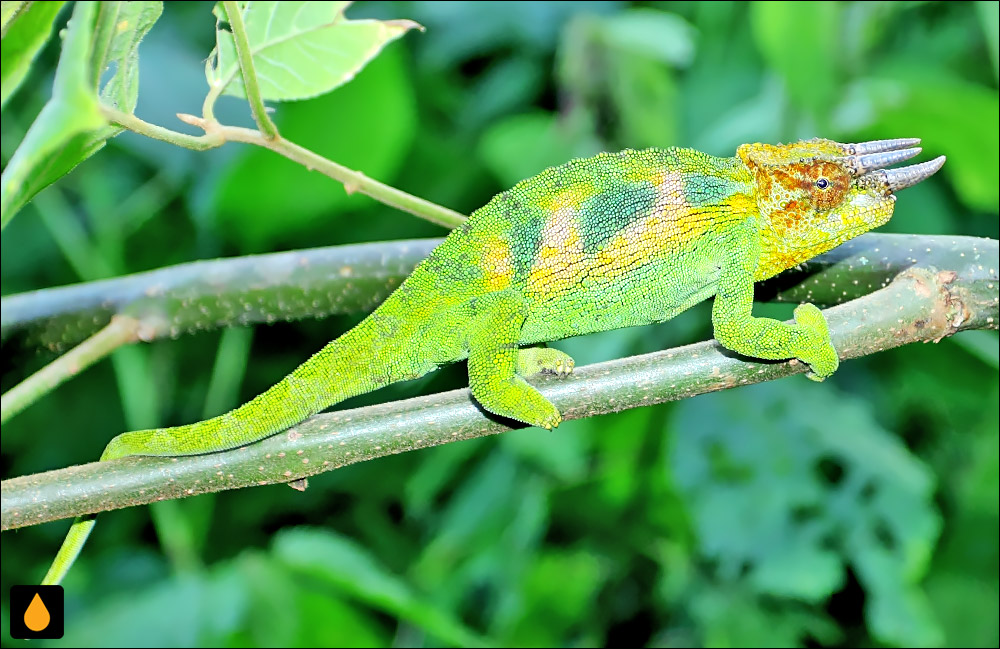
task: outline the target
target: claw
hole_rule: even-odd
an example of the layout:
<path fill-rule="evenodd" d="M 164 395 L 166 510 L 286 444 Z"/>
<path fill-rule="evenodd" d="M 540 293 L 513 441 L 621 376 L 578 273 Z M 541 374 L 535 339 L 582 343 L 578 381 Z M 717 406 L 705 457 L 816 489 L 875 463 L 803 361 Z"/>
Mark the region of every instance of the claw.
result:
<path fill-rule="evenodd" d="M 892 192 L 912 186 L 926 179 L 938 171 L 945 164 L 946 156 L 940 156 L 932 160 L 896 169 L 883 169 L 876 172 L 883 175 L 886 183 Z"/>

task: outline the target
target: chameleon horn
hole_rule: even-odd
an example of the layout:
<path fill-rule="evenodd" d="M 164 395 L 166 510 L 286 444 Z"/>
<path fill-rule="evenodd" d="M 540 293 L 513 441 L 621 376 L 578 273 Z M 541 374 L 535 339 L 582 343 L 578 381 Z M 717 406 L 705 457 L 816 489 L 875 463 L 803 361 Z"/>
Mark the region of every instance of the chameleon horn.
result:
<path fill-rule="evenodd" d="M 918 147 L 850 157 L 849 164 L 855 175 L 861 175 L 875 169 L 880 169 L 888 167 L 918 155 L 922 150 Z"/>
<path fill-rule="evenodd" d="M 946 160 L 946 156 L 939 156 L 933 160 L 896 169 L 884 169 L 879 172 L 884 175 L 889 188 L 893 192 L 912 186 L 924 180 L 934 174 L 942 167 Z"/>
<path fill-rule="evenodd" d="M 846 153 L 851 156 L 878 153 L 912 147 L 920 144 L 920 138 L 897 138 L 893 139 L 877 140 L 859 143 L 847 144 L 843 145 Z"/>

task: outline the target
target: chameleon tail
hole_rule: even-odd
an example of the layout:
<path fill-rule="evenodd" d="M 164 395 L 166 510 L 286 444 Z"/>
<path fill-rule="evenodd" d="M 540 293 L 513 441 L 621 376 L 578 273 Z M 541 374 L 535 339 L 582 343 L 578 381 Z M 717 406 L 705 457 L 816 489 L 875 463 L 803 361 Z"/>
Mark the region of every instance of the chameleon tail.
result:
<path fill-rule="evenodd" d="M 60 583 L 67 573 L 82 549 L 96 522 L 96 514 L 89 514 L 84 516 L 80 516 L 75 519 L 48 571 L 42 581 L 40 585 L 56 585 Z"/>
<path fill-rule="evenodd" d="M 376 313 L 339 338 L 331 342 L 275 385 L 249 402 L 221 416 L 188 425 L 122 433 L 110 442 L 101 456 L 101 461 L 132 455 L 177 456 L 215 452 L 248 444 L 281 431 L 342 400 L 418 374 L 399 362 L 406 355 L 398 351 L 411 344 L 410 337 L 397 329 L 392 336 L 380 337 L 384 318 Z M 75 520 L 41 584 L 48 585 L 60 583 L 78 556 L 96 522 L 96 513 L 75 518 Z"/>
<path fill-rule="evenodd" d="M 110 442 L 101 456 L 101 461 L 132 455 L 173 456 L 211 453 L 249 444 L 281 431 L 330 406 L 352 396 L 368 392 L 404 378 L 392 375 L 390 359 L 394 356 L 393 350 L 410 343 L 395 338 L 390 341 L 380 340 L 374 335 L 373 316 L 344 335 L 328 344 L 276 384 L 249 402 L 227 413 L 208 420 L 180 426 L 122 433 Z"/>

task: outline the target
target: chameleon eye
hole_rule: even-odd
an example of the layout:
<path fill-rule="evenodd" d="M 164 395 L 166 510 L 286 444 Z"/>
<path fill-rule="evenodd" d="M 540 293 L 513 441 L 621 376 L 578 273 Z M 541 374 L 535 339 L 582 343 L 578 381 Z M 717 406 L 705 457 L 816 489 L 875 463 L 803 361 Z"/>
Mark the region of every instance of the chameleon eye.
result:
<path fill-rule="evenodd" d="M 825 189 L 829 186 L 829 182 L 826 178 L 821 178 L 816 181 L 816 186 L 820 189 Z"/>

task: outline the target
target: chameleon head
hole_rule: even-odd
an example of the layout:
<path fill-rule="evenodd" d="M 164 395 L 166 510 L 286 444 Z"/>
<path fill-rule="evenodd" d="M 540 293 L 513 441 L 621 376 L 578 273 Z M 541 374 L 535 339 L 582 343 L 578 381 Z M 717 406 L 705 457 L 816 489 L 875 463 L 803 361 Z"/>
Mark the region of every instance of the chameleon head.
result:
<path fill-rule="evenodd" d="M 937 172 L 945 162 L 944 156 L 922 163 L 895 169 L 886 168 L 920 154 L 919 138 L 903 138 L 848 144 L 816 139 L 786 145 L 746 144 L 738 148 L 738 156 L 752 173 L 762 238 L 762 251 L 756 279 L 766 278 L 833 248 L 845 241 L 884 224 L 891 218 L 896 198 L 894 192 L 916 184 Z"/>

